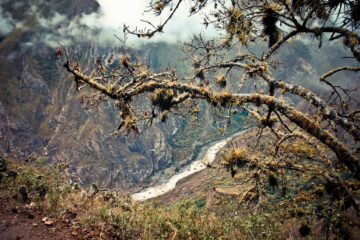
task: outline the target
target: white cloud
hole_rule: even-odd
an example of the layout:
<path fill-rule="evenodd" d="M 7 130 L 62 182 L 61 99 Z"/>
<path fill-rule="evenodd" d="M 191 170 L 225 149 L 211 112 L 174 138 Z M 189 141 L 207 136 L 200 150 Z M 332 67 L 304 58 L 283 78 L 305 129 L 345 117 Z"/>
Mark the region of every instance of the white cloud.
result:
<path fill-rule="evenodd" d="M 61 15 L 57 11 L 51 19 L 46 19 L 41 17 L 38 19 L 38 23 L 39 23 L 41 27 L 48 29 L 63 23 L 66 22 L 66 17 L 65 15 Z"/>
<path fill-rule="evenodd" d="M 114 47 L 120 44 L 113 34 L 122 37 L 122 28 L 125 23 L 131 29 L 139 28 L 150 27 L 150 25 L 141 21 L 142 19 L 152 22 L 155 26 L 164 22 L 171 12 L 166 8 L 161 16 L 156 16 L 151 12 L 145 12 L 148 8 L 148 4 L 150 0 L 98 0 L 100 7 L 98 13 L 93 13 L 88 15 L 84 14 L 75 17 L 70 20 L 66 15 L 59 14 L 56 9 L 52 9 L 49 17 L 40 16 L 33 4 L 28 11 L 28 15 L 33 15 L 37 16 L 37 23 L 40 31 L 35 32 L 31 39 L 23 43 L 27 47 L 31 46 L 35 43 L 44 43 L 52 47 L 58 46 L 60 41 L 64 45 L 71 45 L 76 42 L 89 41 L 105 47 Z M 164 29 L 164 33 L 158 34 L 149 40 L 145 39 L 140 39 L 135 36 L 129 36 L 128 44 L 132 47 L 145 42 L 149 42 L 163 41 L 172 42 L 188 40 L 195 34 L 202 32 L 203 35 L 211 37 L 217 34 L 213 29 L 207 29 L 202 25 L 203 19 L 202 13 L 189 17 L 189 0 L 184 0 L 184 2 Z M 4 13 L 0 6 L 0 34 L 5 35 L 16 27 L 21 27 L 22 20 L 17 22 L 12 19 L 9 12 Z M 210 6 L 207 11 L 211 10 Z"/>
<path fill-rule="evenodd" d="M 5 35 L 12 31 L 15 25 L 15 23 L 12 18 L 10 14 L 7 12 L 3 12 L 3 10 L 0 6 L 0 35 Z"/>
<path fill-rule="evenodd" d="M 142 20 L 149 21 L 156 26 L 164 22 L 170 13 L 169 11 L 164 11 L 161 16 L 154 16 L 153 12 L 143 12 L 148 9 L 148 5 L 149 1 L 145 0 L 127 1 L 129 0 L 98 0 L 100 7 L 100 12 L 97 14 L 84 15 L 81 22 L 92 28 L 101 28 L 105 31 L 110 31 L 114 34 L 121 34 L 124 23 L 132 29 L 136 27 L 140 29 L 147 27 L 147 28 L 151 27 L 150 25 L 141 21 Z M 203 20 L 202 14 L 197 14 L 193 16 L 189 17 L 189 6 L 186 0 L 184 1 L 171 20 L 164 28 L 164 33 L 156 35 L 151 41 L 164 41 L 173 42 L 187 40 L 195 34 L 201 32 L 210 36 L 215 36 L 216 32 L 212 29 L 206 30 L 202 24 Z M 131 40 L 137 39 L 134 36 Z"/>
<path fill-rule="evenodd" d="M 13 19 L 12 14 L 8 11 L 4 11 L 4 10 L 0 5 L 0 35 L 6 35 L 16 28 L 22 28 L 25 21 L 25 19 L 21 20 L 23 21 L 15 20 Z M 37 11 L 37 7 L 33 5 L 25 12 L 25 16 L 30 16 L 34 15 Z M 21 2 L 15 2 L 12 4 L 12 8 L 16 9 L 17 8 L 22 6 L 24 4 Z M 0 4 L 4 3 L 5 1 L 4 0 L 0 0 Z"/>

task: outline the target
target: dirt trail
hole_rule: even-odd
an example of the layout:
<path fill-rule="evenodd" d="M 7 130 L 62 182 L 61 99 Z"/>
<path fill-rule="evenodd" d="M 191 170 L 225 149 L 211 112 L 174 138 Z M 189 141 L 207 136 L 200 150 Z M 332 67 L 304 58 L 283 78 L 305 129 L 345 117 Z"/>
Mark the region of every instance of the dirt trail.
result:
<path fill-rule="evenodd" d="M 73 227 L 72 224 L 71 219 L 64 218 L 51 220 L 50 218 L 47 226 L 43 220 L 45 216 L 32 207 L 20 206 L 12 199 L 8 197 L 0 197 L 0 240 L 59 240 L 82 239 L 101 239 L 98 232 Z"/>
<path fill-rule="evenodd" d="M 23 206 L 15 206 L 15 202 L 9 198 L 0 197 L 0 239 L 5 240 L 10 240 L 27 239 L 31 240 L 44 239 L 76 239 L 71 234 L 71 228 L 64 223 L 54 222 L 47 227 L 43 221 L 43 215 L 32 208 Z"/>

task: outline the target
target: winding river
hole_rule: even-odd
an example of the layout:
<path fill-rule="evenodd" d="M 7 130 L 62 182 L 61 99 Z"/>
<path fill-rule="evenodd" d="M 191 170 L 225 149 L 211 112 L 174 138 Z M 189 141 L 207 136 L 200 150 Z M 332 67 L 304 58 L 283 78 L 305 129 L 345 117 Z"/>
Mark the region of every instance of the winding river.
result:
<path fill-rule="evenodd" d="M 161 195 L 175 188 L 177 182 L 182 179 L 190 175 L 205 169 L 208 163 L 212 163 L 215 159 L 217 152 L 229 141 L 234 137 L 239 135 L 244 131 L 241 131 L 234 134 L 229 137 L 219 140 L 208 145 L 203 145 L 202 149 L 196 159 L 186 166 L 184 168 L 174 175 L 164 183 L 151 187 L 145 189 L 139 192 L 135 193 L 131 195 L 132 199 L 136 201 L 144 201 Z M 207 148 L 207 151 L 203 150 Z"/>

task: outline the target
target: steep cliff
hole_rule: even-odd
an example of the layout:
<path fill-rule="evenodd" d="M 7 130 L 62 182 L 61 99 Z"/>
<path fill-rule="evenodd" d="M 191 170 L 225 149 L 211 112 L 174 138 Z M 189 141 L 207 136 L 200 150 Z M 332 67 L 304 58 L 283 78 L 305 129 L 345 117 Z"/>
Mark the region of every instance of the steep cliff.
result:
<path fill-rule="evenodd" d="M 55 54 L 57 45 L 54 43 L 62 29 L 72 28 L 65 25 L 71 21 L 79 22 L 78 17 L 98 10 L 98 4 L 94 1 L 81 0 L 71 1 L 47 1 L 26 0 L 14 2 L 5 0 L 1 5 L 3 16 L 9 23 L 9 32 L 1 33 L 0 54 L 0 152 L 7 154 L 14 154 L 24 159 L 31 155 L 43 157 L 46 163 L 61 162 L 69 162 L 68 173 L 72 179 L 85 185 L 94 182 L 103 187 L 127 189 L 171 165 L 173 169 L 191 159 L 192 152 L 197 142 L 201 142 L 215 128 L 209 127 L 203 128 L 200 135 L 193 131 L 191 122 L 171 115 L 166 123 L 155 121 L 151 127 L 137 136 L 113 135 L 119 124 L 117 117 L 118 110 L 113 103 L 105 102 L 94 108 L 87 108 L 84 103 L 84 96 L 94 93 L 86 89 L 78 94 L 72 80 L 57 60 Z M 79 23 L 75 36 L 67 33 L 65 41 L 73 41 L 66 47 L 73 52 L 78 51 L 76 58 L 83 66 L 89 66 L 101 55 L 105 60 L 113 49 L 98 42 L 90 37 L 83 39 L 79 36 L 95 33 Z M 172 58 L 179 53 L 179 48 L 165 43 L 154 43 L 141 46 L 133 52 L 145 58 L 153 69 L 164 69 L 169 66 L 177 66 L 180 74 L 187 70 L 187 65 Z M 180 137 L 185 144 L 177 146 L 172 144 Z M 204 121 L 197 126 L 204 126 Z"/>
<path fill-rule="evenodd" d="M 86 109 L 81 103 L 84 94 L 77 94 L 72 81 L 56 60 L 54 48 L 41 42 L 34 42 L 44 29 L 38 23 L 44 18 L 53 18 L 55 14 L 64 14 L 68 18 L 74 18 L 84 13 L 89 13 L 96 10 L 98 6 L 96 1 L 78 1 L 19 1 L 15 4 L 12 0 L 1 4 L 2 9 L 11 15 L 13 20 L 26 19 L 20 26 L 16 26 L 8 33 L 2 36 L 0 47 L 0 151 L 6 154 L 15 154 L 22 158 L 32 155 L 43 156 L 47 162 L 61 162 L 68 161 L 70 166 L 68 172 L 73 178 L 84 184 L 95 182 L 102 186 L 126 188 L 170 164 L 172 157 L 171 150 L 166 140 L 170 135 L 171 123 L 161 124 L 157 122 L 145 133 L 137 138 L 112 135 L 117 126 L 117 110 L 112 103 L 106 102 L 93 109 Z M 85 49 L 79 59 L 84 64 L 89 64 L 96 56 L 105 55 L 107 50 L 88 41 L 74 44 L 73 48 L 77 47 Z M 31 7 L 39 10 L 33 14 L 27 14 Z"/>

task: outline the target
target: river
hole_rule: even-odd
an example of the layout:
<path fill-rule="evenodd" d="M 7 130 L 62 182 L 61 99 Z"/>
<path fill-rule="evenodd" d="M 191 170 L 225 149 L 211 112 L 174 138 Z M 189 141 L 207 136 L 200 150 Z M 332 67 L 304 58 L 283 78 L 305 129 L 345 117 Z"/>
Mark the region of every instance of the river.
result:
<path fill-rule="evenodd" d="M 209 145 L 204 145 L 197 158 L 174 175 L 164 183 L 151 187 L 145 189 L 139 192 L 135 193 L 131 195 L 132 199 L 136 201 L 144 201 L 148 199 L 154 198 L 163 194 L 175 188 L 178 181 L 190 175 L 205 169 L 207 164 L 212 163 L 215 159 L 217 152 L 226 145 L 226 143 L 236 136 L 240 135 L 244 131 L 241 131 L 234 134 L 229 137 L 214 142 Z"/>

